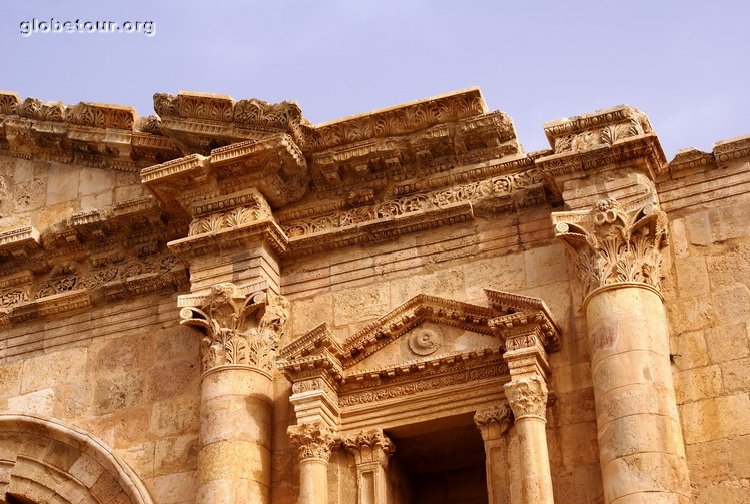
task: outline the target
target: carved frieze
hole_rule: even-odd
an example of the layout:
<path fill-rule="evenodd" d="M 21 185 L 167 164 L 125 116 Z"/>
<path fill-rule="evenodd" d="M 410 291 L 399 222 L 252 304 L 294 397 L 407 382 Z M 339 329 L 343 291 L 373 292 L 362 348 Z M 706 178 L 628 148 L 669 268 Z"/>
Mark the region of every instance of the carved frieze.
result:
<path fill-rule="evenodd" d="M 451 188 L 428 192 L 419 192 L 374 205 L 362 206 L 353 209 L 282 223 L 282 227 L 289 237 L 293 238 L 382 219 L 447 207 L 454 204 L 468 202 L 476 204 L 489 199 L 507 197 L 536 185 L 541 185 L 542 180 L 538 169 L 533 168 L 520 173 L 500 176 L 465 184 L 461 184 Z"/>
<path fill-rule="evenodd" d="M 613 199 L 603 199 L 588 211 L 556 212 L 552 216 L 556 234 L 569 249 L 583 287 L 584 297 L 596 288 L 619 283 L 641 283 L 659 290 L 661 282 L 662 249 L 667 243 L 667 217 L 654 202 L 641 200 L 624 205 Z"/>
<path fill-rule="evenodd" d="M 275 361 L 278 343 L 283 334 L 288 316 L 289 303 L 286 299 L 267 290 L 265 284 L 248 287 L 243 289 L 229 283 L 215 285 L 207 295 L 186 295 L 179 298 L 178 304 L 183 307 L 180 313 L 182 319 L 181 323 L 202 328 L 201 351 L 203 373 L 223 365 L 240 365 L 247 366 L 269 374 Z"/>
<path fill-rule="evenodd" d="M 286 431 L 291 445 L 296 449 L 298 457 L 300 461 L 315 459 L 323 460 L 327 462 L 330 456 L 332 449 L 340 444 L 340 439 L 332 429 L 321 422 L 315 422 L 289 426 Z"/>

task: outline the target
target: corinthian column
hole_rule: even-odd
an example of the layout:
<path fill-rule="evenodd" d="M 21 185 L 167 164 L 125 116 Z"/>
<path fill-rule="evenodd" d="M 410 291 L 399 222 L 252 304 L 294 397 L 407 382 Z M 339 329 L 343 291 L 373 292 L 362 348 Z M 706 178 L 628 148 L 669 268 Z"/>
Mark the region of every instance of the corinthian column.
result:
<path fill-rule="evenodd" d="M 298 504 L 327 504 L 328 495 L 327 472 L 331 450 L 340 442 L 329 427 L 321 422 L 290 426 L 287 431 L 291 443 L 297 450 L 299 460 L 300 482 Z"/>
<path fill-rule="evenodd" d="M 253 287 L 241 289 L 230 283 L 215 285 L 207 295 L 180 296 L 182 323 L 202 327 L 201 352 L 202 364 L 200 450 L 198 454 L 198 485 L 196 503 L 201 504 L 233 504 L 239 502 L 268 504 L 270 497 L 272 408 L 271 371 L 277 344 L 287 318 L 288 304 L 282 297 Z"/>
<path fill-rule="evenodd" d="M 691 494 L 682 433 L 677 411 L 669 354 L 668 326 L 660 288 L 661 249 L 666 245 L 666 218 L 653 201 L 637 201 L 624 205 L 612 199 L 603 199 L 589 210 L 553 213 L 557 236 L 568 246 L 582 282 L 596 407 L 601 470 L 606 503 L 689 503 Z"/>

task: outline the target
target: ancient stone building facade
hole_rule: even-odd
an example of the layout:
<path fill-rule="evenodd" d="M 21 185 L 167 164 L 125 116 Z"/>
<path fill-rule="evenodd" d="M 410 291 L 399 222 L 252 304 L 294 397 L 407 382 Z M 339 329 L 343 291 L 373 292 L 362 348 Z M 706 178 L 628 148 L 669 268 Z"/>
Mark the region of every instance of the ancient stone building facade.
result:
<path fill-rule="evenodd" d="M 750 136 L 715 143 L 713 151 L 683 150 L 669 163 L 645 114 L 622 105 L 544 125 L 551 149 L 525 153 L 505 112 L 489 111 L 478 89 L 471 89 L 317 125 L 307 122 L 297 105 L 188 92 L 154 95 L 156 116 L 139 118 L 132 108 L 89 103 L 70 106 L 0 93 L 0 503 L 15 504 L 324 504 L 744 503 L 750 501 L 750 295 Z"/>

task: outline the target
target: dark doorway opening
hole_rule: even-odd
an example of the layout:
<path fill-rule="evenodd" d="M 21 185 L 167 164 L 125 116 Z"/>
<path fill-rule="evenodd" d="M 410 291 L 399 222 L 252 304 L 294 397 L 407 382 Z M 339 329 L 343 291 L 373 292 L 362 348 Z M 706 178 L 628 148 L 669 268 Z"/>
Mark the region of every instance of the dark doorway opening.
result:
<path fill-rule="evenodd" d="M 485 455 L 484 446 L 480 433 L 473 420 L 473 413 L 402 426 L 386 431 L 396 445 L 396 452 L 391 461 L 390 479 L 394 504 L 488 504 L 488 499 L 485 466 Z"/>

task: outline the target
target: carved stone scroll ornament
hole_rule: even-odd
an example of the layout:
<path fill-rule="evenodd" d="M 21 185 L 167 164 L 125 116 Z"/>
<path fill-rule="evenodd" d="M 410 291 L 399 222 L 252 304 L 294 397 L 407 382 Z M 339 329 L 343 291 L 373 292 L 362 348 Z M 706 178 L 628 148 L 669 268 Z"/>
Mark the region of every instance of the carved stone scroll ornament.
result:
<path fill-rule="evenodd" d="M 329 459 L 332 449 L 340 443 L 340 439 L 335 434 L 331 428 L 320 422 L 289 426 L 287 432 L 291 444 L 297 451 L 298 457 L 300 461 L 308 459 L 320 459 L 326 461 Z"/>
<path fill-rule="evenodd" d="M 548 394 L 548 390 L 543 378 L 536 376 L 528 376 L 515 379 L 504 386 L 505 394 L 516 420 L 520 420 L 528 417 L 546 419 L 546 409 Z"/>
<path fill-rule="evenodd" d="M 553 214 L 556 236 L 565 243 L 572 254 L 586 296 L 596 288 L 619 283 L 642 283 L 660 289 L 662 256 L 661 250 L 667 243 L 667 215 L 652 202 L 624 205 L 613 199 L 602 199 L 589 211 L 561 212 Z"/>
<path fill-rule="evenodd" d="M 180 311 L 181 323 L 204 328 L 205 332 L 201 340 L 202 367 L 204 373 L 213 368 L 224 365 L 246 365 L 269 373 L 275 360 L 278 343 L 282 336 L 289 312 L 289 305 L 287 300 L 281 296 L 265 291 L 259 291 L 245 295 L 234 285 L 230 283 L 215 285 L 209 294 L 202 299 L 199 307 L 185 307 Z"/>

